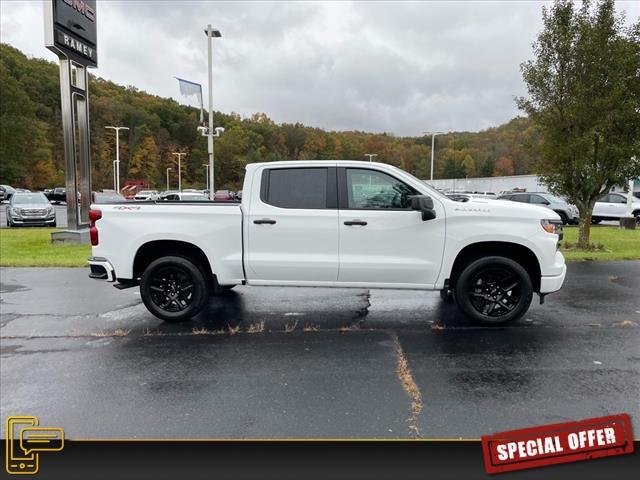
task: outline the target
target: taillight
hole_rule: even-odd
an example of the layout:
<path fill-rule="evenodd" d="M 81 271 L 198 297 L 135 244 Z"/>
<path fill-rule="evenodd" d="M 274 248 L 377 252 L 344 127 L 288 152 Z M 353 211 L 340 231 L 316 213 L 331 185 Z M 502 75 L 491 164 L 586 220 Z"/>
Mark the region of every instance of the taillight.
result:
<path fill-rule="evenodd" d="M 90 235 L 91 245 L 93 246 L 97 246 L 99 242 L 99 238 L 98 231 L 96 225 L 96 221 L 102 218 L 102 211 L 98 210 L 91 209 L 89 213 L 90 227 L 89 231 Z"/>

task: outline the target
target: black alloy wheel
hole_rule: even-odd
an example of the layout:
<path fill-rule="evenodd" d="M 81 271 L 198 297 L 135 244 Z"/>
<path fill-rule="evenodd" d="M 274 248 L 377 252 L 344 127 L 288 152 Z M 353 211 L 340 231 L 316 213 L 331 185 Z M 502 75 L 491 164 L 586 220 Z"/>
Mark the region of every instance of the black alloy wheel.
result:
<path fill-rule="evenodd" d="M 209 297 L 209 287 L 204 274 L 190 259 L 172 256 L 158 258 L 146 268 L 142 276 L 140 286 L 141 296 L 145 305 L 149 311 L 157 317 L 169 322 L 179 322 L 188 320 L 199 313 L 206 304 Z"/>
<path fill-rule="evenodd" d="M 526 270 L 518 263 L 506 257 L 493 256 L 478 259 L 474 261 L 465 268 L 458 278 L 456 286 L 456 301 L 460 309 L 468 316 L 474 320 L 487 325 L 502 325 L 516 321 L 524 316 L 530 305 L 532 299 L 533 289 L 531 279 Z"/>

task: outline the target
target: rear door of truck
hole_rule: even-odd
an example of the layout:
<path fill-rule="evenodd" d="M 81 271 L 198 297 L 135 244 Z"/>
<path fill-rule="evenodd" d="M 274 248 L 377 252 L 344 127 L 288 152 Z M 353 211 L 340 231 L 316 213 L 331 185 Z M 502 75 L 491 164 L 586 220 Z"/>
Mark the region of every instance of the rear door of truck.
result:
<path fill-rule="evenodd" d="M 259 177 L 254 179 L 246 223 L 248 231 L 246 249 L 248 271 L 247 278 L 258 281 L 320 282 L 337 280 L 339 260 L 339 232 L 336 183 L 336 168 L 331 166 L 287 166 L 266 167 L 253 173 Z"/>

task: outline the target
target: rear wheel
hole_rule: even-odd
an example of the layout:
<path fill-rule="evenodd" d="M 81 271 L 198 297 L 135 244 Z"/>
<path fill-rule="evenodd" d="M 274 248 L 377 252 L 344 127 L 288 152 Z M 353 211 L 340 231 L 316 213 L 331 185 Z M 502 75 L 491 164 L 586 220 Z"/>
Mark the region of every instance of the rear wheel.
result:
<path fill-rule="evenodd" d="M 526 270 L 515 261 L 505 257 L 493 256 L 475 260 L 464 269 L 456 283 L 456 301 L 459 308 L 468 316 L 474 320 L 486 325 L 502 325 L 516 321 L 523 317 L 530 305 L 532 299 L 533 289 L 531 280 Z"/>
<path fill-rule="evenodd" d="M 595 225 L 601 223 L 602 219 L 601 219 L 597 217 L 592 217 L 591 223 Z"/>
<path fill-rule="evenodd" d="M 141 279 L 140 288 L 142 300 L 149 311 L 157 317 L 168 322 L 180 322 L 188 320 L 199 313 L 206 304 L 209 297 L 209 288 L 204 274 L 190 259 L 174 256 L 167 256 L 155 260 L 145 269 Z"/>

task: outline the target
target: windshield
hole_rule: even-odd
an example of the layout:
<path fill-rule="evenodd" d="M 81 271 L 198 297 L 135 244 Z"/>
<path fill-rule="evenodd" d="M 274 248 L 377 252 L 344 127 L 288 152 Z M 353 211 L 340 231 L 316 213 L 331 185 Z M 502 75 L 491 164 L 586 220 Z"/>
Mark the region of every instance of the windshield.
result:
<path fill-rule="evenodd" d="M 12 198 L 13 204 L 40 204 L 49 203 L 49 202 L 45 195 L 41 193 L 29 194 L 24 194 L 16 193 Z"/>

